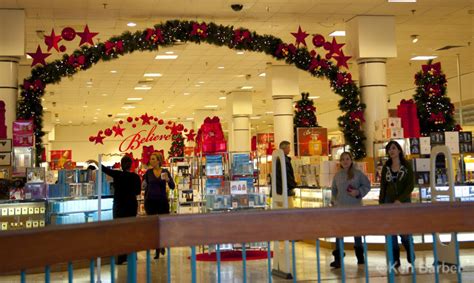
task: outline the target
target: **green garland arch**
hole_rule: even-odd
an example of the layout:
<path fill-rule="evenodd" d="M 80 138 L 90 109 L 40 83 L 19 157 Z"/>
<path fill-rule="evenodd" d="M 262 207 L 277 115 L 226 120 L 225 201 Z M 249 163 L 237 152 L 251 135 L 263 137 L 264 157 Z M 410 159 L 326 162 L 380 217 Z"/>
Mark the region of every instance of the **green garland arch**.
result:
<path fill-rule="evenodd" d="M 318 77 L 324 77 L 330 80 L 331 89 L 342 97 L 338 104 L 343 115 L 338 118 L 338 123 L 355 159 L 360 159 L 366 156 L 364 144 L 365 136 L 360 126 L 364 121 L 363 115 L 365 107 L 361 102 L 359 89 L 352 80 L 351 74 L 340 70 L 338 66 L 306 48 L 298 48 L 291 44 L 286 44 L 279 38 L 269 35 L 260 35 L 243 28 L 236 29 L 232 26 L 224 26 L 213 23 L 200 23 L 193 21 L 170 20 L 154 26 L 154 28 L 132 33 L 128 31 L 119 36 L 112 37 L 106 43 L 100 43 L 95 46 L 83 46 L 75 51 L 70 55 L 64 54 L 62 60 L 56 60 L 43 66 L 35 67 L 28 78 L 20 85 L 21 97 L 18 104 L 17 119 L 33 119 L 35 127 L 35 145 L 38 164 L 43 150 L 42 143 L 42 138 L 45 134 L 42 130 L 43 107 L 41 101 L 46 85 L 60 82 L 61 78 L 72 76 L 79 71 L 88 69 L 100 61 L 109 61 L 123 55 L 137 51 L 156 51 L 161 46 L 171 46 L 178 41 L 182 42 L 205 43 L 220 46 L 226 46 L 231 49 L 243 50 L 257 52 L 263 52 L 279 60 L 284 60 L 288 64 L 294 65 L 298 68 L 307 71 L 312 75 Z"/>

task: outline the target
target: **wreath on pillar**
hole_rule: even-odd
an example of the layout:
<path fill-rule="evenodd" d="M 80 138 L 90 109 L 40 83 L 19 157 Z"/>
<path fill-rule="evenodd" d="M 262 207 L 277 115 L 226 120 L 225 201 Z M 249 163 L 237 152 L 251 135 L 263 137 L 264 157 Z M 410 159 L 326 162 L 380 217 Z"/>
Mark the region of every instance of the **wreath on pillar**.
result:
<path fill-rule="evenodd" d="M 312 37 L 312 42 L 316 49 L 324 49 L 323 53 L 308 49 L 305 40 L 308 35 L 299 28 L 297 33 L 292 33 L 296 40 L 295 44 L 284 43 L 282 39 L 269 35 L 260 35 L 247 29 L 202 22 L 173 20 L 153 26 L 155 27 L 132 33 L 128 31 L 119 36 L 112 37 L 104 43 L 94 44 L 92 38 L 98 33 L 93 33 L 88 30 L 81 34 L 87 40 L 81 40 L 81 48 L 76 50 L 71 54 L 64 54 L 62 58 L 49 63 L 44 62 L 49 53 L 43 53 L 39 45 L 35 53 L 29 53 L 33 58 L 34 65 L 39 63 L 43 65 L 35 67 L 28 78 L 20 85 L 21 95 L 18 105 L 17 118 L 22 119 L 33 119 L 35 127 L 35 144 L 38 164 L 43 150 L 42 139 L 44 135 L 42 123 L 43 111 L 41 101 L 46 85 L 60 82 L 62 78 L 72 76 L 82 70 L 87 70 L 100 61 L 108 61 L 136 51 L 156 51 L 161 46 L 170 46 L 178 42 L 205 43 L 220 46 L 226 46 L 231 49 L 262 52 L 305 71 L 316 77 L 329 79 L 332 90 L 342 97 L 338 104 L 343 115 L 338 118 L 338 123 L 355 158 L 360 159 L 366 156 L 364 144 L 365 136 L 361 128 L 364 119 L 363 115 L 365 107 L 360 101 L 360 93 L 349 72 L 342 71 L 341 67 L 347 67 L 349 56 L 345 56 L 341 48 L 345 44 L 338 44 L 334 38 L 329 43 L 322 35 L 317 34 Z"/>

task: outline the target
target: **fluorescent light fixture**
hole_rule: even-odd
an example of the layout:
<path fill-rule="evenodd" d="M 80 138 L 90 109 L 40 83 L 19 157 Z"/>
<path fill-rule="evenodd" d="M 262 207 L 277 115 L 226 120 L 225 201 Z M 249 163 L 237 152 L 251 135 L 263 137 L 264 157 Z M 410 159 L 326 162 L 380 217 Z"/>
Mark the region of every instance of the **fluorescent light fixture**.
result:
<path fill-rule="evenodd" d="M 439 56 L 417 56 L 413 57 L 409 60 L 421 60 L 421 61 L 434 59 L 438 57 Z"/>
<path fill-rule="evenodd" d="M 137 107 L 130 105 L 126 105 L 121 107 L 123 109 L 133 109 Z"/>
<path fill-rule="evenodd" d="M 99 108 L 97 108 L 96 111 L 101 111 L 101 109 Z"/>
<path fill-rule="evenodd" d="M 167 51 L 164 53 L 170 55 L 173 54 L 175 53 L 172 51 Z"/>
<path fill-rule="evenodd" d="M 177 59 L 178 55 L 158 55 L 154 58 L 157 60 L 170 60 Z"/>
<path fill-rule="evenodd" d="M 190 95 L 190 93 L 189 92 L 185 92 L 185 93 L 182 94 L 186 96 Z"/>
<path fill-rule="evenodd" d="M 268 114 L 273 114 L 275 112 L 271 111 L 268 111 L 264 113 Z"/>
<path fill-rule="evenodd" d="M 312 99 L 317 99 L 321 97 L 319 96 L 310 96 L 307 98 Z"/>
<path fill-rule="evenodd" d="M 255 120 L 260 119 L 262 118 L 259 116 L 254 116 L 250 117 L 251 120 Z"/>
<path fill-rule="evenodd" d="M 200 84 L 204 84 L 206 82 L 202 81 L 197 82 Z"/>
<path fill-rule="evenodd" d="M 189 117 L 185 119 L 189 121 L 194 120 L 194 118 L 193 117 Z"/>
<path fill-rule="evenodd" d="M 128 24 L 127 22 L 127 26 L 131 27 L 135 27 L 137 24 L 133 22 L 129 22 Z"/>
<path fill-rule="evenodd" d="M 143 100 L 143 98 L 137 97 L 130 97 L 126 99 L 128 100 L 126 101 L 139 101 Z"/>
<path fill-rule="evenodd" d="M 221 96 L 220 98 L 219 96 L 219 100 L 226 100 L 226 97 L 225 96 Z"/>
<path fill-rule="evenodd" d="M 128 113 L 117 113 L 116 116 L 127 116 L 130 114 Z"/>
<path fill-rule="evenodd" d="M 93 84 L 93 82 L 91 81 L 87 81 L 86 84 L 89 85 Z"/>
<path fill-rule="evenodd" d="M 329 34 L 329 36 L 334 36 L 332 37 L 341 36 L 346 36 L 346 32 L 342 30 L 337 30 Z"/>
<path fill-rule="evenodd" d="M 106 96 L 108 96 L 108 94 L 104 93 L 101 95 L 105 97 Z"/>
<path fill-rule="evenodd" d="M 416 0 L 388 0 L 389 3 L 416 3 Z"/>
<path fill-rule="evenodd" d="M 154 81 L 154 79 L 152 78 L 145 78 L 146 81 Z"/>
<path fill-rule="evenodd" d="M 200 87 L 202 85 L 198 84 L 195 84 L 196 87 Z"/>
<path fill-rule="evenodd" d="M 86 108 L 88 107 L 88 105 L 84 105 L 81 107 Z"/>
<path fill-rule="evenodd" d="M 245 54 L 244 53 L 243 51 L 237 51 L 236 54 L 241 55 Z"/>
<path fill-rule="evenodd" d="M 114 74 L 118 72 L 115 70 L 111 70 L 110 73 L 114 73 Z"/>
<path fill-rule="evenodd" d="M 266 77 L 266 73 L 264 72 L 261 73 L 257 76 L 262 77 Z"/>
<path fill-rule="evenodd" d="M 113 119 L 114 122 L 118 122 L 122 120 L 123 119 L 117 118 Z"/>
<path fill-rule="evenodd" d="M 206 105 L 203 107 L 208 108 L 216 108 L 219 106 L 217 105 Z"/>
<path fill-rule="evenodd" d="M 222 66 L 219 66 L 218 69 L 224 69 L 226 67 Z"/>
<path fill-rule="evenodd" d="M 145 72 L 144 77 L 162 77 L 162 74 L 160 73 L 146 73 Z"/>
<path fill-rule="evenodd" d="M 242 90 L 246 90 L 253 89 L 253 86 L 242 86 L 241 88 Z"/>
<path fill-rule="evenodd" d="M 28 59 L 32 59 L 32 57 L 31 56 L 27 54 L 26 57 Z"/>
<path fill-rule="evenodd" d="M 138 86 L 133 88 L 135 89 L 133 90 L 149 90 L 152 88 L 149 86 Z"/>

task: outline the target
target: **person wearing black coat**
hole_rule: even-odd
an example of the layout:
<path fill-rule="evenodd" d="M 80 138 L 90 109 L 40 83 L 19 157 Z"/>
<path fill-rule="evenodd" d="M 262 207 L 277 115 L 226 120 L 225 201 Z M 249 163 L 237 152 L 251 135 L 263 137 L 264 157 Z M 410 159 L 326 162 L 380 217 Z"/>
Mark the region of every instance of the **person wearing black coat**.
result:
<path fill-rule="evenodd" d="M 286 141 L 282 141 L 279 146 L 280 149 L 282 149 L 285 155 L 285 163 L 286 169 L 287 185 L 288 191 L 286 192 L 289 196 L 288 201 L 288 206 L 290 209 L 294 207 L 293 203 L 294 189 L 296 187 L 296 183 L 294 175 L 294 171 L 291 163 L 291 159 L 288 155 L 290 152 L 290 142 Z M 281 173 L 280 168 L 280 161 L 278 158 L 276 166 L 277 170 L 276 171 L 276 192 L 281 195 L 283 190 Z"/>
<path fill-rule="evenodd" d="M 132 164 L 132 159 L 126 155 L 121 160 L 122 171 L 114 170 L 108 168 L 102 165 L 102 171 L 109 176 L 113 178 L 114 189 L 113 206 L 113 218 L 136 217 L 137 214 L 138 204 L 136 196 L 140 194 L 141 188 L 141 180 L 138 174 L 131 172 L 130 171 Z M 117 264 L 122 264 L 126 259 L 126 255 L 119 255 L 118 257 Z"/>

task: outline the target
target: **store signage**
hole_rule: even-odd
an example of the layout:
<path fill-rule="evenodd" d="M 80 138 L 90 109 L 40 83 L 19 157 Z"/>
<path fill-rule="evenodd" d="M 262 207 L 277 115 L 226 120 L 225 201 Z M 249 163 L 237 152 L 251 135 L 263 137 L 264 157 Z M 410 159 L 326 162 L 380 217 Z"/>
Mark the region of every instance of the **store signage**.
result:
<path fill-rule="evenodd" d="M 317 156 L 321 155 L 328 156 L 328 145 L 327 128 L 297 128 L 297 138 L 298 156 Z"/>
<path fill-rule="evenodd" d="M 155 124 L 147 133 L 147 130 L 141 130 L 136 133 L 126 137 L 120 144 L 119 148 L 120 152 L 127 152 L 131 150 L 135 150 L 141 148 L 142 145 L 151 142 L 171 140 L 172 136 L 171 134 L 154 134 L 157 127 Z"/>

